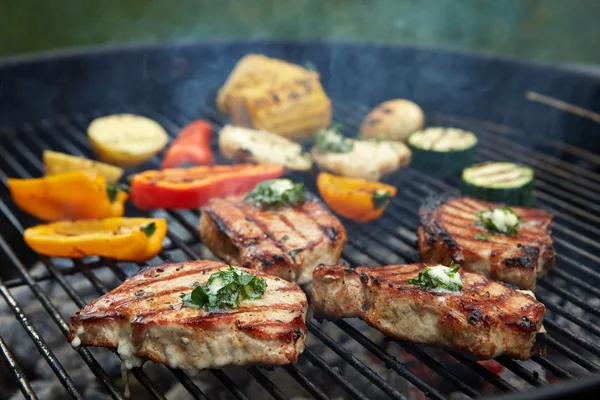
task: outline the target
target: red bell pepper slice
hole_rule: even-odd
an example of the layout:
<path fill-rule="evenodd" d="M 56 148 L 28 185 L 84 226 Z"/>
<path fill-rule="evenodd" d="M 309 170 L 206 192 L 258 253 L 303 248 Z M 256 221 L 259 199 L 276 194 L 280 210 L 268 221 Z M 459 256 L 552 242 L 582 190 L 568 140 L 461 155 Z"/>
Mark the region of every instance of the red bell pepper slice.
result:
<path fill-rule="evenodd" d="M 280 177 L 285 171 L 283 166 L 267 165 L 241 164 L 239 165 L 228 165 L 202 166 L 183 169 L 150 170 L 134 175 L 131 181 L 130 197 L 134 205 L 140 209 L 147 210 L 159 208 L 172 209 L 195 209 L 200 207 L 212 198 L 245 193 L 251 190 L 259 182 Z"/>
<path fill-rule="evenodd" d="M 210 142 L 214 132 L 210 124 L 203 120 L 196 120 L 185 126 L 177 137 L 168 148 L 161 164 L 161 169 L 181 167 L 186 164 L 197 165 L 210 165 L 214 164 L 215 160 L 210 146 Z"/>

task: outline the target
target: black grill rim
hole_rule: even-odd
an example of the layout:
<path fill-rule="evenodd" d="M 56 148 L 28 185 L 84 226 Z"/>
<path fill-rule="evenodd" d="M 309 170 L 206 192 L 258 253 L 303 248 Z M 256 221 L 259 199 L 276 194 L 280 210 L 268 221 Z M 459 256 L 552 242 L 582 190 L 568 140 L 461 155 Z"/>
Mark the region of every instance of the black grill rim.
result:
<path fill-rule="evenodd" d="M 0 283 L 0 292 L 30 336 L 35 337 L 36 331 L 14 301 L 9 289 L 27 284 L 65 336 L 69 327 L 49 299 L 36 284 L 41 281 L 55 279 L 79 308 L 85 303 L 64 277 L 81 272 L 100 295 L 108 289 L 94 274 L 95 267 L 107 265 L 119 279 L 127 277 L 116 261 L 102 260 L 94 264 L 77 263 L 69 270 L 58 269 L 48 257 L 39 256 L 48 271 L 41 276 L 33 278 L 4 238 L 0 235 L 0 246 L 21 278 Z M 547 386 L 534 390 L 507 394 L 491 398 L 536 399 L 566 397 L 600 388 L 600 367 L 549 335 L 540 339 L 591 372 L 588 376 L 549 385 L 515 361 L 503 357 L 496 360 L 533 386 Z M 87 145 L 82 134 L 87 116 L 78 115 L 76 120 L 62 117 L 53 122 L 45 120 L 35 125 L 28 124 L 16 129 L 38 139 L 38 144 L 52 142 L 69 152 L 79 155 Z M 428 384 L 345 321 L 330 322 L 358 342 L 396 372 L 418 387 L 431 398 L 445 398 L 442 394 Z M 524 146 L 525 154 L 531 155 L 538 164 L 536 174 L 544 164 L 542 160 L 551 162 L 543 170 L 542 177 L 550 177 L 558 171 L 573 174 L 585 172 L 578 180 L 586 184 L 571 188 L 580 194 L 590 196 L 588 190 L 600 190 L 600 174 L 566 162 Z M 312 322 L 307 321 L 310 332 L 392 398 L 404 398 L 401 394 Z M 207 118 L 217 126 L 226 121 L 212 109 L 205 109 L 202 116 L 183 115 L 163 105 L 160 109 L 144 105 L 133 109 L 139 113 L 147 114 L 163 124 L 171 135 L 179 130 L 184 120 L 192 118 Z M 564 220 L 594 234 L 600 232 L 596 225 L 586 222 L 596 217 L 578 206 L 547 195 L 543 184 L 538 189 L 539 199 L 553 206 L 569 210 L 568 214 L 554 209 Z M 393 341 L 441 376 L 454 382 L 457 389 L 476 398 L 479 394 L 416 345 Z M 327 374 L 354 398 L 365 398 L 363 394 L 318 355 L 307 349 L 304 357 Z M 68 375 L 41 339 L 33 341 L 73 398 L 81 398 Z M 0 354 L 9 366 L 15 366 L 13 374 L 26 398 L 36 398 L 27 379 L 20 371 L 18 363 L 0 336 Z M 548 319 L 544 324 L 550 332 L 556 332 L 595 355 L 600 355 L 600 347 Z M 88 350 L 81 348 L 78 352 L 113 398 L 123 398 Z M 485 377 L 491 384 L 503 391 L 510 391 L 514 389 L 510 384 L 474 362 L 450 352 L 461 364 Z M 453 190 L 448 184 L 410 170 L 411 176 L 423 180 L 421 184 L 411 184 L 411 190 L 407 192 L 413 202 L 421 197 L 418 192 L 427 192 L 433 185 L 444 190 Z M 364 114 L 365 106 L 336 103 L 335 112 L 348 126 L 356 128 L 359 116 Z M 553 311 L 600 337 L 600 326 L 566 312 L 560 305 L 537 296 Z M 324 392 L 316 386 L 296 367 L 292 365 L 283 368 L 290 376 L 316 398 L 327 398 Z M 595 316 L 598 312 L 572 294 L 548 281 L 540 281 L 541 286 L 549 293 L 557 294 Z M 252 367 L 247 370 L 273 398 L 282 399 L 288 398 L 258 367 Z M 222 370 L 210 371 L 236 398 L 248 398 Z M 560 255 L 560 260 L 590 278 L 599 279 L 600 273 L 572 258 Z M 558 377 L 573 378 L 572 374 L 544 357 L 536 356 L 532 359 Z M 197 398 L 207 397 L 183 371 L 171 370 L 172 374 Z M 17 141 L 11 144 L 21 156 L 39 171 L 41 162 L 24 143 Z M 410 235 L 402 236 L 396 232 L 394 238 L 402 241 L 404 247 L 391 249 L 407 261 L 414 258 Z M 559 277 L 597 296 L 600 291 L 581 279 L 567 275 L 565 271 L 556 270 Z M 576 253 L 577 256 L 598 264 L 599 257 L 560 238 L 558 244 Z M 149 391 L 155 399 L 165 398 L 140 368 L 132 373 Z M 0 199 L 0 211 L 17 233 L 22 234 L 23 228 L 7 204 Z M 564 225 L 558 224 L 558 231 L 590 246 L 600 248 L 596 242 Z M 8 153 L 1 142 L 6 154 L 6 164 L 19 175 L 26 177 L 31 175 L 13 155 Z M 400 223 L 406 212 L 415 212 L 404 204 L 394 203 L 387 215 Z M 186 243 L 173 234 L 168 234 L 174 248 L 180 248 L 189 258 L 199 257 Z M 191 232 L 195 232 L 196 227 L 187 222 L 180 212 L 169 212 L 169 216 Z M 438 118 L 472 127 L 473 121 L 439 113 Z M 351 240 L 347 254 L 354 259 L 353 254 L 365 253 L 364 245 Z M 100 113 L 96 111 L 95 116 L 124 111 L 132 107 L 122 106 Z M 479 157 L 493 158 L 496 153 L 480 146 Z M 596 204 L 579 198 L 583 207 L 595 209 Z M 493 140 L 514 144 L 510 136 L 502 136 Z M 6 190 L 6 173 L 0 169 L 0 176 Z M 370 236 L 367 241 L 375 241 L 380 247 L 387 244 Z M 10 131 L 14 128 L 0 126 L 0 133 Z M 179 115 L 177 123 L 168 115 Z M 167 249 L 163 249 L 160 256 L 164 259 Z M 19 64 L 23 59 L 8 60 Z M 357 226 L 349 223 L 348 231 Z M 0 68 L 7 63 L 0 60 Z M 66 141 L 57 143 L 59 137 Z M 573 218 L 571 212 L 580 216 Z"/>

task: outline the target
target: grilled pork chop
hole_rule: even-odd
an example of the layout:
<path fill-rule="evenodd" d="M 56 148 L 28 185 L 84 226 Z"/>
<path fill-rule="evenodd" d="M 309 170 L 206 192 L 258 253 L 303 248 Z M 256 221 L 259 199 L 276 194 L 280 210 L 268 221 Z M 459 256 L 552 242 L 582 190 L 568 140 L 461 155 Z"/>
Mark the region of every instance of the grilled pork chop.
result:
<path fill-rule="evenodd" d="M 314 268 L 321 263 L 334 264 L 338 262 L 343 246 L 347 239 L 344 227 L 337 219 L 316 200 L 310 200 L 293 207 L 281 207 L 273 209 L 263 210 L 250 203 L 244 201 L 244 196 L 234 196 L 226 198 L 212 198 L 203 209 L 200 221 L 200 235 L 203 243 L 218 257 L 232 264 L 262 271 L 302 285 L 311 283 Z"/>
<path fill-rule="evenodd" d="M 555 252 L 550 234 L 553 216 L 547 212 L 540 209 L 510 208 L 524 222 L 519 226 L 516 237 L 499 234 L 492 234 L 482 229 L 478 223 L 478 212 L 501 206 L 469 198 L 442 197 L 438 199 L 428 199 L 420 209 L 421 225 L 418 229 L 418 244 L 421 260 L 426 263 L 446 265 L 453 261 L 470 271 L 481 273 L 493 279 L 513 284 L 522 289 L 534 291 L 537 277 L 541 276 L 555 264 Z"/>
<path fill-rule="evenodd" d="M 505 354 L 524 361 L 530 357 L 536 334 L 542 326 L 545 306 L 529 295 L 492 281 L 482 275 L 459 270 L 463 283 L 462 292 L 437 292 L 433 290 L 420 288 L 407 282 L 425 268 L 424 264 L 394 265 L 373 268 L 363 267 L 352 269 L 342 265 L 317 267 L 314 272 L 311 304 L 315 316 L 330 319 L 359 317 L 385 334 L 404 340 L 459 350 L 481 358 L 492 358 Z"/>
<path fill-rule="evenodd" d="M 141 366 L 144 358 L 179 369 L 194 369 L 215 368 L 227 365 L 243 365 L 255 363 L 277 365 L 293 363 L 304 349 L 304 340 L 306 332 L 305 317 L 307 306 L 306 296 L 298 286 L 275 277 L 257 273 L 268 281 L 266 290 L 262 298 L 255 300 L 241 300 L 238 308 L 214 312 L 208 312 L 182 304 L 181 294 L 189 294 L 193 288 L 206 282 L 211 274 L 229 266 L 211 261 L 195 261 L 173 264 L 166 264 L 146 269 L 132 276 L 115 289 L 90 303 L 71 317 L 69 340 L 74 347 L 81 345 L 105 347 L 116 349 L 127 367 Z"/>

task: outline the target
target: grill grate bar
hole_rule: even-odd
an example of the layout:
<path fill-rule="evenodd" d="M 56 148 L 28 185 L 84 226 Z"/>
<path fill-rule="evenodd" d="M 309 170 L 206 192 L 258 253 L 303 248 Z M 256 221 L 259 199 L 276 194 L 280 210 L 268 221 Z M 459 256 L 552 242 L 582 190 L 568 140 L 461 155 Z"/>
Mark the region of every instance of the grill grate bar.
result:
<path fill-rule="evenodd" d="M 551 282 L 547 280 L 540 280 L 537 284 L 547 290 L 560 295 L 565 299 L 597 317 L 600 317 L 600 309 L 594 307 L 589 305 L 586 301 L 575 295 L 557 286 Z"/>
<path fill-rule="evenodd" d="M 538 355 L 534 355 L 530 358 L 550 372 L 555 376 L 559 378 L 568 379 L 573 379 L 573 375 L 567 371 L 557 365 L 546 358 L 542 357 Z"/>
<path fill-rule="evenodd" d="M 597 345 L 577 335 L 571 331 L 566 329 L 559 325 L 555 322 L 551 320 L 544 320 L 544 326 L 549 329 L 557 332 L 561 335 L 578 345 L 589 352 L 600 358 L 600 346 Z"/>
<path fill-rule="evenodd" d="M 557 340 L 546 334 L 541 336 L 542 341 L 551 346 L 556 350 L 585 368 L 589 371 L 595 372 L 600 370 L 600 365 L 588 360 L 581 356 L 573 350 L 559 342 Z"/>
<path fill-rule="evenodd" d="M 3 338 L 0 335 L 0 355 L 7 365 L 9 370 L 14 378 L 17 382 L 20 390 L 26 399 L 37 400 L 38 398 L 35 392 L 31 386 L 28 380 L 21 369 L 16 359 L 15 359 Z"/>
<path fill-rule="evenodd" d="M 368 397 L 349 383 L 337 370 L 326 363 L 322 358 L 315 354 L 307 348 L 303 354 L 311 363 L 325 372 L 341 387 L 349 394 L 354 398 L 359 399 L 365 399 Z"/>
<path fill-rule="evenodd" d="M 573 322 L 597 336 L 600 336 L 600 327 L 580 317 L 576 316 L 569 312 L 559 305 L 555 303 L 548 300 L 545 296 L 546 295 L 536 294 L 537 297 L 547 308 L 552 310 L 558 314 Z"/>
<path fill-rule="evenodd" d="M 316 399 L 321 400 L 328 400 L 329 398 L 323 391 L 314 384 L 303 374 L 300 371 L 294 364 L 281 366 L 287 373 Z"/>
<path fill-rule="evenodd" d="M 21 278 L 13 278 L 15 279 L 11 279 L 4 282 L 5 286 L 10 289 L 22 286 L 26 284 L 24 280 Z M 42 282 L 43 282 L 54 279 L 51 275 L 47 274 L 41 274 L 39 275 L 32 275 L 32 280 L 37 283 Z"/>
<path fill-rule="evenodd" d="M 337 326 L 384 362 L 387 367 L 392 369 L 401 376 L 405 377 L 409 382 L 424 392 L 425 395 L 431 398 L 444 398 L 444 396 L 435 389 L 431 392 L 431 386 L 415 375 L 409 370 L 406 364 L 400 362 L 345 321 L 342 320 L 332 321 Z M 438 362 L 415 346 L 409 344 L 405 349 L 414 356 L 424 363 L 431 369 L 452 383 L 464 393 L 471 397 L 478 397 L 481 395 L 465 383 L 457 376 Z M 416 350 L 414 354 L 412 350 Z"/>
<path fill-rule="evenodd" d="M 241 400 L 250 400 L 243 392 L 235 382 L 226 374 L 220 370 L 211 370 L 211 372 L 218 380 L 222 382 L 225 387 L 237 398 Z"/>
<path fill-rule="evenodd" d="M 600 297 L 600 290 L 586 282 L 567 273 L 558 268 L 554 268 L 550 273 L 552 277 L 555 275 L 566 281 L 575 285 L 596 296 L 596 297 Z M 560 254 L 557 258 L 558 261 L 567 263 L 567 264 L 593 278 L 598 275 L 597 279 L 600 279 L 600 274 L 597 273 L 586 267 L 581 266 L 574 260 L 568 257 Z"/>
<path fill-rule="evenodd" d="M 448 355 L 449 354 L 464 365 L 468 367 L 472 370 L 477 373 L 495 386 L 502 391 L 507 392 L 511 392 L 516 391 L 516 388 L 497 375 L 490 371 L 486 368 L 482 366 L 478 363 L 452 351 L 448 351 Z"/>
<path fill-rule="evenodd" d="M 510 358 L 502 356 L 494 359 L 501 364 L 506 368 L 532 385 L 537 387 L 547 385 L 547 382 L 546 382 L 540 378 L 537 372 L 532 372 L 528 370 Z"/>
<path fill-rule="evenodd" d="M 337 342 L 323 332 L 312 322 L 307 322 L 308 330 L 317 337 L 350 365 L 370 380 L 374 384 L 390 397 L 396 399 L 406 400 L 406 398 L 400 393 L 385 381 L 382 377 L 377 374 L 370 368 L 361 361 L 352 355 L 349 351 L 345 349 Z"/>
<path fill-rule="evenodd" d="M 255 366 L 247 369 L 247 370 L 259 383 L 274 399 L 281 400 L 287 400 L 288 398 L 283 392 L 256 367 Z"/>
<path fill-rule="evenodd" d="M 83 399 L 83 398 L 75 386 L 72 380 L 64 368 L 60 363 L 43 338 L 39 334 L 36 328 L 30 323 L 28 318 L 24 312 L 21 309 L 14 298 L 4 284 L 0 280 L 0 293 L 18 320 L 34 343 L 39 352 L 44 358 L 59 380 L 72 397 L 79 399 Z"/>

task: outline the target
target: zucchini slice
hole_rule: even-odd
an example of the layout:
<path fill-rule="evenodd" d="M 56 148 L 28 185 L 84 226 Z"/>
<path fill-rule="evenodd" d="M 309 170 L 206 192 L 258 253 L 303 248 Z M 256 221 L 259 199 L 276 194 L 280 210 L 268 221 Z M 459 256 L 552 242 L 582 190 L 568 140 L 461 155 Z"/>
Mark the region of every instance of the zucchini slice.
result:
<path fill-rule="evenodd" d="M 473 164 L 474 160 L 477 142 L 477 138 L 473 133 L 454 128 L 433 127 L 414 132 L 408 139 L 408 144 L 412 152 L 412 161 L 411 165 L 422 171 L 440 176 L 450 175 L 459 171 L 468 166 Z"/>
<path fill-rule="evenodd" d="M 523 206 L 528 207 L 532 205 L 534 201 L 534 172 L 532 168 L 514 163 L 506 162 L 486 162 L 469 167 L 463 170 L 461 186 L 462 193 L 485 201 L 496 202 L 514 206 Z"/>

